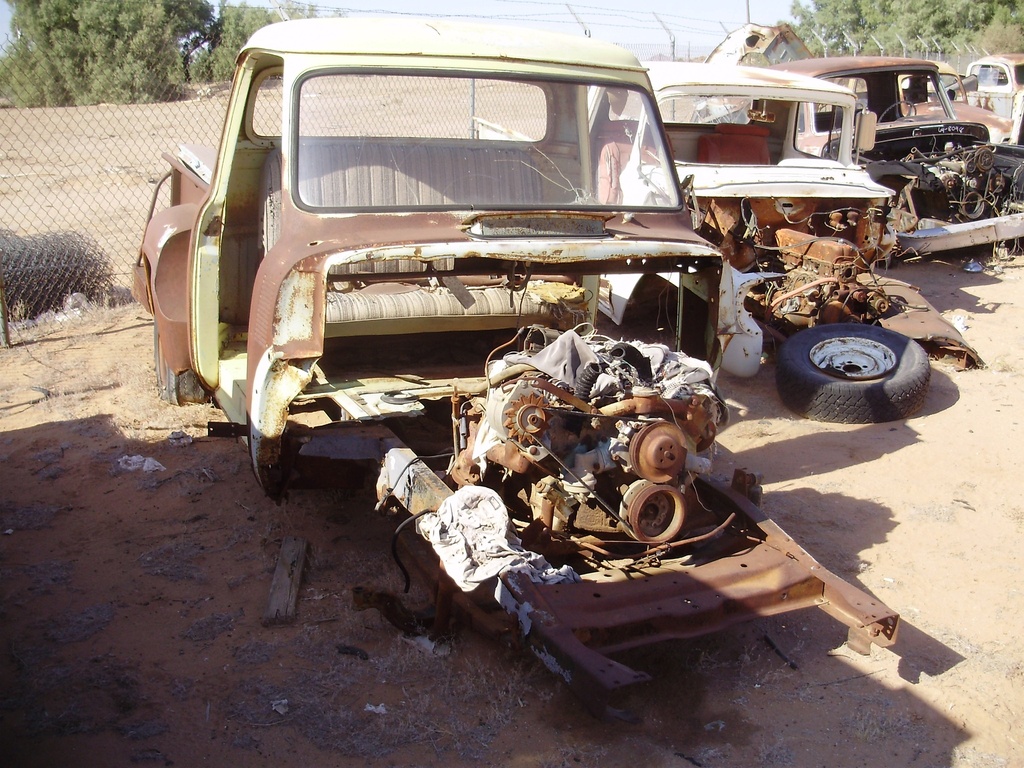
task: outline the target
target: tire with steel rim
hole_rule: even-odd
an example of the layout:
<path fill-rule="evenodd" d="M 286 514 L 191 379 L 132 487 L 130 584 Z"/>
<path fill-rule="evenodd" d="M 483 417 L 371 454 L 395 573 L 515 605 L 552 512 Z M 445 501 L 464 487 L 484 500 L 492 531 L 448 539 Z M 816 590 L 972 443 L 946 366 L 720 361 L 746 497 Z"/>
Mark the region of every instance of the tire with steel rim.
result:
<path fill-rule="evenodd" d="M 797 414 L 820 421 L 839 423 L 879 423 L 903 419 L 915 413 L 923 404 L 930 380 L 930 365 L 926 351 L 912 339 L 878 326 L 840 323 L 816 326 L 797 332 L 780 347 L 776 363 L 776 384 L 782 402 Z"/>

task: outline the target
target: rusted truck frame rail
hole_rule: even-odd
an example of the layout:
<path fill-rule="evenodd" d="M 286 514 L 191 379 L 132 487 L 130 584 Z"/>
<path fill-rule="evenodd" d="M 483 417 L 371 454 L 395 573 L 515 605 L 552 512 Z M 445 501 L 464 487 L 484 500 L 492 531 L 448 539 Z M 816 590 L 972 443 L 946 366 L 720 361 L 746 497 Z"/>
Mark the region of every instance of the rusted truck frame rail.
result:
<path fill-rule="evenodd" d="M 849 628 L 849 647 L 866 654 L 873 643 L 883 648 L 895 643 L 900 616 L 876 599 L 837 576 L 812 557 L 740 491 L 750 486 L 748 474 L 738 472 L 733 486 L 703 478 L 697 479 L 699 496 L 730 522 L 698 548 L 688 547 L 656 553 L 633 563 L 583 574 L 581 583 L 537 584 L 522 572 L 504 572 L 492 592 L 506 613 L 495 616 L 493 598 L 483 586 L 469 594 L 459 592 L 444 573 L 429 547 L 410 545 L 404 548 L 419 572 L 438 591 L 437 615 L 448 616 L 452 600 L 476 629 L 514 638 L 525 645 L 553 672 L 562 678 L 596 717 L 630 719 L 630 713 L 613 706 L 613 694 L 628 686 L 652 680 L 650 673 L 629 668 L 611 657 L 615 653 L 668 640 L 700 637 L 746 621 L 817 606 Z M 453 491 L 409 450 L 403 448 L 390 495 L 407 512 L 421 516 L 435 510 Z"/>

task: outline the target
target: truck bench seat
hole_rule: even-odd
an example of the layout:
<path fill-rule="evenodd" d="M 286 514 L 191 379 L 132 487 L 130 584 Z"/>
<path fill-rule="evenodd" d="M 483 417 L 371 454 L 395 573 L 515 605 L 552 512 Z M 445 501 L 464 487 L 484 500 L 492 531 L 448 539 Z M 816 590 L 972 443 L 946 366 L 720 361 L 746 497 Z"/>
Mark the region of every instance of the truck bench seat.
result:
<path fill-rule="evenodd" d="M 465 308 L 453 292 L 442 286 L 418 286 L 394 283 L 384 284 L 377 283 L 368 289 L 328 293 L 325 307 L 326 337 L 378 334 L 394 334 L 429 331 L 472 330 L 520 327 L 534 323 L 560 329 L 569 329 L 587 319 L 585 293 L 579 286 L 547 283 L 542 295 L 528 288 L 525 293 L 511 293 L 505 287 L 491 286 L 466 288 L 474 303 Z"/>
<path fill-rule="evenodd" d="M 462 203 L 475 207 L 500 204 L 533 203 L 541 199 L 541 176 L 526 149 L 492 141 L 448 143 L 338 139 L 312 139 L 302 142 L 299 151 L 299 198 L 308 205 L 327 208 L 408 207 L 445 206 Z M 500 176 L 495 175 L 496 166 L 502 169 Z"/>

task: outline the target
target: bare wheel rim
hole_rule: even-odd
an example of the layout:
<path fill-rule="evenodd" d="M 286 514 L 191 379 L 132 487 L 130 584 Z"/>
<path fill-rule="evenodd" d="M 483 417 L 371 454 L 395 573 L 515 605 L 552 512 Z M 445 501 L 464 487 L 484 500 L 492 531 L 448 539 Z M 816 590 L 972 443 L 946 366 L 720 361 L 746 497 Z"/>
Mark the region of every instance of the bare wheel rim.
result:
<path fill-rule="evenodd" d="M 849 380 L 869 380 L 884 376 L 893 370 L 898 362 L 895 354 L 888 346 L 865 338 L 845 336 L 825 340 L 812 347 L 809 353 L 810 360 L 817 369 L 830 375 Z"/>

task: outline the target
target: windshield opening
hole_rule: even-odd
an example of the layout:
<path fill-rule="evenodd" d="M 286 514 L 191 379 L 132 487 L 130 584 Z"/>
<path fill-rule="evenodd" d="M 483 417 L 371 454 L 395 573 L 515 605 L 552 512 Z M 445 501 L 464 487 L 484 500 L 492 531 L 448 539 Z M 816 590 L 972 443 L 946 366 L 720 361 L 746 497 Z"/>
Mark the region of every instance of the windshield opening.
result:
<path fill-rule="evenodd" d="M 329 72 L 306 77 L 298 86 L 293 187 L 299 204 L 305 208 L 344 210 L 603 208 L 672 208 L 680 205 L 660 127 L 645 91 L 566 81 L 519 80 L 410 73 L 364 74 Z"/>

